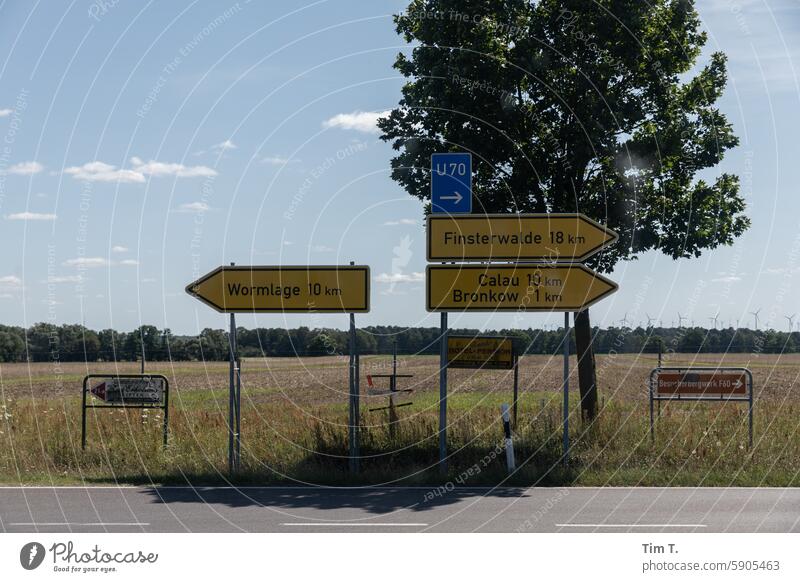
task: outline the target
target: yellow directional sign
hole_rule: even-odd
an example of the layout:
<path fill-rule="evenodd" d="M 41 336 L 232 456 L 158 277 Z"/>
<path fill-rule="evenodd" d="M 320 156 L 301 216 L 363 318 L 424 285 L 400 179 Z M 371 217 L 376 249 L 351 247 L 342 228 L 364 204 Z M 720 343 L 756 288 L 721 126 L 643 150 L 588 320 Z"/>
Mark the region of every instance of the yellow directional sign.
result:
<path fill-rule="evenodd" d="M 368 312 L 370 308 L 370 271 L 368 266 L 222 266 L 185 287 L 188 293 L 220 312 L 266 312 L 273 313 L 294 312 L 301 313 L 324 312 Z"/>
<path fill-rule="evenodd" d="M 581 214 L 549 214 L 429 215 L 427 226 L 427 257 L 428 261 L 543 260 L 552 262 L 567 261 L 582 261 L 619 239 L 616 232 Z"/>
<path fill-rule="evenodd" d="M 512 369 L 514 364 L 513 339 L 509 337 L 493 336 L 459 336 L 447 335 L 448 368 Z"/>
<path fill-rule="evenodd" d="M 616 291 L 619 287 L 611 281 L 580 264 L 556 265 L 530 265 L 518 264 L 505 266 L 489 265 L 429 265 L 427 269 L 426 286 L 427 310 L 436 312 L 483 311 L 580 311 Z"/>

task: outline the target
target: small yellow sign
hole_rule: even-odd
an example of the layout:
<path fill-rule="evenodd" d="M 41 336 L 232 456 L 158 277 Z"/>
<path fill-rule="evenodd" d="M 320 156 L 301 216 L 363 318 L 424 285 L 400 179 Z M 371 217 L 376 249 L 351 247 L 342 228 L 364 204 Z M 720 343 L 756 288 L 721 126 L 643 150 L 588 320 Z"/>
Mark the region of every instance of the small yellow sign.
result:
<path fill-rule="evenodd" d="M 555 214 L 449 215 L 429 215 L 427 226 L 427 260 L 432 261 L 448 260 L 463 261 L 516 260 L 545 260 L 550 262 L 569 261 L 582 261 L 618 240 L 617 233 L 582 214 L 574 213 Z"/>
<path fill-rule="evenodd" d="M 368 312 L 370 308 L 370 271 L 368 266 L 222 266 L 185 287 L 188 293 L 220 312 L 310 313 L 318 312 L 341 313 Z"/>
<path fill-rule="evenodd" d="M 518 264 L 506 266 L 486 265 L 447 265 L 427 267 L 426 294 L 428 311 L 441 312 L 546 311 L 580 311 L 616 291 L 619 287 L 611 281 L 580 264 L 556 265 L 542 265 Z"/>
<path fill-rule="evenodd" d="M 448 357 L 448 367 L 453 368 L 509 369 L 514 367 L 513 339 L 509 337 L 485 336 L 456 336 L 448 335 L 447 341 Z"/>

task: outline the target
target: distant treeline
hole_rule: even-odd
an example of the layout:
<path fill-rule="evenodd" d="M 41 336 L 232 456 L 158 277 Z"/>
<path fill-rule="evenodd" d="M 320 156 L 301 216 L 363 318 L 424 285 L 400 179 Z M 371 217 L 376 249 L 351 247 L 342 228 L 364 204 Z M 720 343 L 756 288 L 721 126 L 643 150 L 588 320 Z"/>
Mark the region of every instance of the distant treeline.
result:
<path fill-rule="evenodd" d="M 144 355 L 146 360 L 158 361 L 227 360 L 229 351 L 228 334 L 223 330 L 206 328 L 197 336 L 174 335 L 169 329 L 160 330 L 154 326 L 146 325 L 130 332 L 120 332 L 109 329 L 94 331 L 79 325 L 53 325 L 40 323 L 28 328 L 0 326 L 0 362 L 53 361 L 137 361 Z M 800 346 L 800 333 L 729 328 L 717 330 L 694 327 L 674 328 L 612 328 L 605 329 L 594 328 L 594 349 L 598 354 L 670 351 L 684 353 L 730 352 L 795 353 Z M 343 355 L 348 353 L 348 333 L 337 329 L 312 329 L 302 327 L 290 330 L 275 328 L 237 329 L 239 354 L 244 357 L 263 356 L 310 356 Z M 391 354 L 394 348 L 398 354 L 438 354 L 439 328 L 403 328 L 395 326 L 371 326 L 358 330 L 358 346 L 361 354 Z M 556 354 L 562 351 L 563 331 L 529 329 L 523 330 L 502 330 L 482 332 L 472 329 L 452 329 L 451 334 L 480 335 L 508 335 L 516 338 L 516 348 L 520 353 L 539 354 Z M 574 353 L 574 335 L 569 349 Z"/>

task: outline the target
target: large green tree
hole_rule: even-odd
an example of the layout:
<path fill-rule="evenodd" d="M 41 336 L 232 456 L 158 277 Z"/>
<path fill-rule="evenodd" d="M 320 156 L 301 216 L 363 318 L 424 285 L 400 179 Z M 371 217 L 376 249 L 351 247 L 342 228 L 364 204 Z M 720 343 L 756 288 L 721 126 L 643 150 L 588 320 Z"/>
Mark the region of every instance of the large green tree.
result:
<path fill-rule="evenodd" d="M 475 212 L 582 212 L 620 232 L 620 242 L 592 261 L 592 265 L 607 273 L 619 262 L 655 248 L 676 259 L 697 256 L 704 250 L 730 243 L 749 226 L 737 176 L 723 173 L 711 179 L 699 179 L 697 173 L 714 167 L 737 140 L 727 119 L 716 104 L 726 84 L 726 56 L 716 51 L 700 69 L 695 66 L 706 40 L 693 0 L 413 0 L 406 11 L 395 18 L 397 32 L 413 47 L 396 58 L 395 68 L 407 78 L 398 107 L 378 123 L 384 139 L 398 152 L 392 161 L 392 177 L 412 195 L 427 201 L 430 190 L 430 154 L 445 151 L 473 152 Z M 588 309 L 574 317 L 583 412 L 593 418 L 598 404 Z"/>

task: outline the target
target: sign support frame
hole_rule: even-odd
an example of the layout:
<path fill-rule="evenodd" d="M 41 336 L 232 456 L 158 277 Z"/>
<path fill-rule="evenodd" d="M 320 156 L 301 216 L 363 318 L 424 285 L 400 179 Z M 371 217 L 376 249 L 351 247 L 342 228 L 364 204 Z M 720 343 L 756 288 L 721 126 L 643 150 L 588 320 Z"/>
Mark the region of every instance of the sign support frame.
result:
<path fill-rule="evenodd" d="M 570 333 L 569 312 L 564 312 L 564 336 L 563 359 L 563 434 L 562 438 L 563 454 L 563 462 L 565 468 L 569 463 L 570 443 L 569 430 L 569 364 L 570 342 Z"/>
<path fill-rule="evenodd" d="M 82 414 L 81 449 L 85 452 L 87 437 L 87 409 L 120 409 L 124 408 L 137 409 L 161 409 L 163 413 L 162 444 L 163 448 L 167 448 L 168 442 L 169 400 L 169 382 L 165 375 L 158 374 L 90 374 L 84 377 L 82 391 Z M 163 404 L 109 404 L 99 405 L 87 404 L 88 381 L 93 378 L 156 378 L 161 379 L 164 383 L 164 391 Z"/>
<path fill-rule="evenodd" d="M 519 362 L 519 356 L 514 351 L 513 376 L 513 426 L 515 430 L 517 429 L 518 411 L 518 398 Z"/>
<path fill-rule="evenodd" d="M 439 419 L 439 472 L 442 476 L 447 474 L 447 394 L 448 342 L 448 312 L 441 312 L 440 329 L 441 333 L 440 342 L 440 375 L 439 382 L 440 386 Z"/>
<path fill-rule="evenodd" d="M 692 367 L 688 368 L 678 367 L 659 367 L 651 371 L 649 378 L 649 387 L 650 429 L 651 442 L 655 442 L 655 433 L 654 402 L 658 402 L 660 408 L 660 401 L 679 401 L 732 402 L 748 402 L 748 446 L 751 450 L 753 446 L 754 400 L 754 386 L 752 373 L 748 368 L 740 367 Z M 665 396 L 660 396 L 656 393 L 654 380 L 658 373 L 663 371 L 680 372 L 704 372 L 708 373 L 723 372 L 741 372 L 747 376 L 748 392 L 746 397 L 720 395 L 711 397 L 700 395 L 683 397 L 679 394 L 673 397 Z"/>
<path fill-rule="evenodd" d="M 357 474 L 360 469 L 360 393 L 359 379 L 360 365 L 357 349 L 357 335 L 355 319 L 355 313 L 351 312 L 349 316 L 349 420 L 348 430 L 349 450 L 349 469 L 352 474 Z"/>

